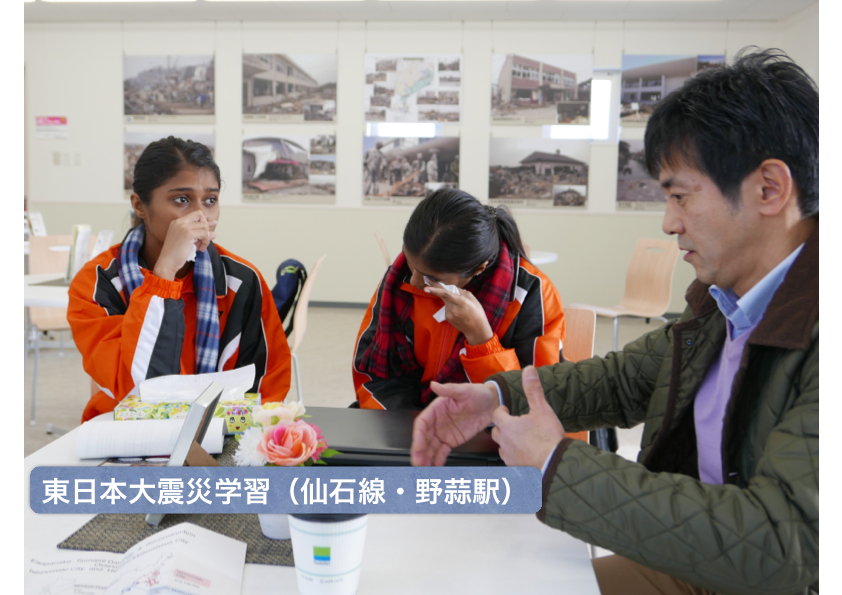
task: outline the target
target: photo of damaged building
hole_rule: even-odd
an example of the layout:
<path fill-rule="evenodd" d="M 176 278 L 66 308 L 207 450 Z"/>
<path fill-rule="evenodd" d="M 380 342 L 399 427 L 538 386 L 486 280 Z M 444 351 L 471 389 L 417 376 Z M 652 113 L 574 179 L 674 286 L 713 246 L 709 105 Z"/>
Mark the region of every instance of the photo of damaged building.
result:
<path fill-rule="evenodd" d="M 333 121 L 336 114 L 336 89 L 335 74 L 336 56 L 331 54 L 306 56 L 307 58 L 325 62 L 320 68 L 333 73 L 332 80 L 318 80 L 297 63 L 291 56 L 283 54 L 243 54 L 243 114 L 261 114 L 302 115 L 305 121 Z"/>
<path fill-rule="evenodd" d="M 588 164 L 584 162 L 562 154 L 559 148 L 553 153 L 534 151 L 520 161 L 518 166 L 491 165 L 489 175 L 489 198 L 527 198 L 554 199 L 553 188 L 559 184 L 576 185 L 586 185 L 588 177 Z M 511 139 L 492 139 L 504 143 Z"/>
<path fill-rule="evenodd" d="M 545 118 L 549 121 L 560 123 L 585 124 L 589 123 L 590 79 L 579 81 L 575 71 L 527 57 L 513 54 L 506 54 L 497 79 L 492 81 L 492 117 L 516 116 L 520 113 L 528 111 L 531 118 Z"/>
<path fill-rule="evenodd" d="M 124 115 L 214 115 L 214 65 L 213 56 L 124 56 Z"/>
<path fill-rule="evenodd" d="M 311 159 L 308 149 L 311 143 L 311 138 L 288 137 L 247 137 L 242 144 L 243 165 L 242 174 L 244 195 L 261 194 L 266 193 L 308 195 L 335 194 L 335 156 L 319 156 L 317 166 L 316 161 Z"/>

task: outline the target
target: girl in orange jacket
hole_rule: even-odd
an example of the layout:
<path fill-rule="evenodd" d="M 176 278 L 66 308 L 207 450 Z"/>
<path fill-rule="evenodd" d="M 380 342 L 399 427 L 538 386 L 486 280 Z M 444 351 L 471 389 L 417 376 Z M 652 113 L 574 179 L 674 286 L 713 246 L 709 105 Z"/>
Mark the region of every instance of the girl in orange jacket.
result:
<path fill-rule="evenodd" d="M 528 261 L 514 219 L 504 207 L 487 207 L 465 192 L 453 189 L 440 189 L 419 203 L 405 228 L 403 251 L 387 271 L 369 305 L 358 334 L 353 361 L 353 377 L 359 407 L 374 409 L 422 409 L 435 396 L 429 387 L 430 382 L 481 382 L 494 373 L 533 365 L 540 366 L 558 362 L 565 329 L 562 305 L 557 291 L 549 279 Z"/>
<path fill-rule="evenodd" d="M 114 409 L 125 396 L 135 393 L 141 380 L 171 374 L 194 374 L 228 370 L 255 364 L 257 377 L 250 391 L 261 393 L 264 402 L 284 400 L 290 385 L 290 354 L 285 334 L 268 285 L 254 266 L 213 243 L 219 216 L 220 171 L 207 147 L 199 143 L 170 137 L 151 143 L 138 159 L 134 174 L 132 208 L 142 223 L 131 230 L 120 244 L 112 247 L 86 264 L 73 280 L 69 289 L 68 320 L 85 369 L 101 390 L 91 398 L 82 415 L 82 422 Z"/>

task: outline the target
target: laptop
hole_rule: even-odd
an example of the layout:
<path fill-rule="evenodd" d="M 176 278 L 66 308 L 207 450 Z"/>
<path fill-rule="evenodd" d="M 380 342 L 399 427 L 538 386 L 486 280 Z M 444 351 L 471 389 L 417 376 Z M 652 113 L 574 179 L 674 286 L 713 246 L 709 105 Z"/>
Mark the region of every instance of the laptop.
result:
<path fill-rule="evenodd" d="M 343 408 L 313 407 L 307 406 L 306 414 L 312 416 L 305 420 L 318 426 L 330 447 L 343 453 L 324 460 L 329 466 L 409 466 L 413 422 L 419 411 L 406 410 L 388 411 Z M 445 464 L 449 466 L 475 466 L 504 465 L 498 454 L 498 446 L 484 430 L 468 442 L 451 452 Z"/>

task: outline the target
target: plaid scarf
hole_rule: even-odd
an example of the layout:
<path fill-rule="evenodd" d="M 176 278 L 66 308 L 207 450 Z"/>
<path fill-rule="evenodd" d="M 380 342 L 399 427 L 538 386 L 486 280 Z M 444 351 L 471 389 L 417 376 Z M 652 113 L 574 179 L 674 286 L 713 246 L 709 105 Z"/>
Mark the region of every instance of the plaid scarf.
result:
<path fill-rule="evenodd" d="M 197 301 L 196 356 L 195 374 L 215 372 L 217 366 L 220 335 L 218 312 L 214 279 L 209 253 L 205 251 L 197 251 L 195 264 L 193 268 L 193 283 Z M 117 261 L 118 273 L 124 288 L 124 297 L 128 306 L 131 294 L 143 283 L 144 278 L 138 262 L 138 255 L 145 237 L 145 230 L 142 224 L 132 229 L 121 245 Z"/>
<path fill-rule="evenodd" d="M 410 271 L 402 252 L 387 272 L 381 293 L 378 326 L 371 344 L 363 355 L 358 370 L 383 378 L 408 374 L 420 368 L 415 358 L 412 342 L 404 332 L 413 302 L 413 295 L 399 287 Z M 474 294 L 484 310 L 493 332 L 497 333 L 504 315 L 510 303 L 515 274 L 514 258 L 506 244 L 502 243 L 499 257 L 495 263 L 478 276 L 473 278 L 464 289 Z M 449 358 L 435 377 L 435 381 L 441 383 L 460 383 L 469 382 L 461 362 L 459 353 L 465 347 L 466 341 L 464 334 L 460 333 Z M 426 405 L 433 396 L 431 388 L 427 386 L 422 389 L 421 402 Z"/>

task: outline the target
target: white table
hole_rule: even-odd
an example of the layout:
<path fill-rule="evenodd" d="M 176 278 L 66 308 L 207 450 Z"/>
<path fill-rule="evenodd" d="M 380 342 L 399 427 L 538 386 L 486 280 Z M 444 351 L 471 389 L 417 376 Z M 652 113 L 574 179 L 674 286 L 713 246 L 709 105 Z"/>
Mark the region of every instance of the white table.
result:
<path fill-rule="evenodd" d="M 553 252 L 538 251 L 532 250 L 530 253 L 530 262 L 535 265 L 546 264 L 552 263 L 558 261 L 558 254 Z"/>
<path fill-rule="evenodd" d="M 24 305 L 30 307 L 36 306 L 51 307 L 67 307 L 69 302 L 68 291 L 68 287 L 64 286 L 45 286 L 36 284 L 64 278 L 64 273 L 50 273 L 46 274 L 24 275 Z"/>
<path fill-rule="evenodd" d="M 370 515 L 368 525 L 359 592 L 367 594 L 426 594 L 438 592 L 485 595 L 503 593 L 569 593 L 579 595 L 600 595 L 586 544 L 562 532 L 546 527 L 532 515 L 420 515 Z M 56 553 L 56 546 L 90 519 L 93 515 L 38 515 L 29 508 L 29 474 L 34 467 L 48 465 L 98 465 L 102 460 L 77 460 L 74 455 L 78 428 L 25 458 L 25 549 L 28 555 Z M 293 593 L 298 590 L 294 568 L 288 567 L 246 564 L 241 593 L 251 595 Z"/>

